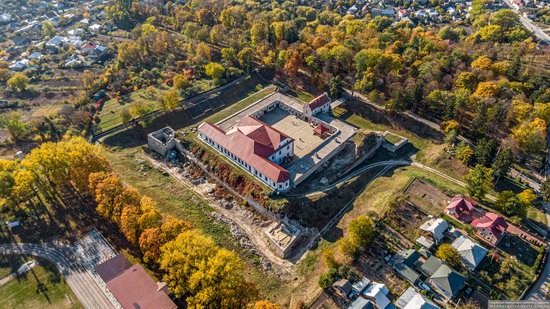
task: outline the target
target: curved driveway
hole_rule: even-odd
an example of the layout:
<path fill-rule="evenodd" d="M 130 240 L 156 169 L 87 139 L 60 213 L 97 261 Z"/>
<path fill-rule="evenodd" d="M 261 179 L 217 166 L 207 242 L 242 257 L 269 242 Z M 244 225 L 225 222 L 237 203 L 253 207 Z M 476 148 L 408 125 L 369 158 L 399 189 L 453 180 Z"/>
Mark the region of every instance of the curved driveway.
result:
<path fill-rule="evenodd" d="M 86 308 L 96 308 L 101 309 L 106 308 L 116 308 L 107 297 L 106 293 L 96 282 L 92 276 L 91 271 L 83 267 L 72 253 L 70 247 L 64 245 L 50 244 L 52 243 L 42 245 L 36 244 L 22 243 L 24 244 L 6 244 L 0 245 L 0 255 L 19 254 L 36 256 L 47 260 L 54 264 L 59 271 L 63 276 L 81 303 Z"/>

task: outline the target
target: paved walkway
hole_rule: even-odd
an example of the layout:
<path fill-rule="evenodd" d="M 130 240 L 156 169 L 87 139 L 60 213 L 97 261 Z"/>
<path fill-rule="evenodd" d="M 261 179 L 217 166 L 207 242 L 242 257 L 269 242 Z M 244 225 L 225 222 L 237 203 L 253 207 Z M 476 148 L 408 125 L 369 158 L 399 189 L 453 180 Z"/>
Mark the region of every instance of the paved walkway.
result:
<path fill-rule="evenodd" d="M 81 303 L 85 308 L 89 308 L 108 309 L 117 307 L 110 302 L 105 293 L 97 284 L 88 270 L 80 264 L 77 258 L 71 254 L 71 248 L 65 245 L 49 243 L 45 244 L 36 244 L 25 243 L 21 244 L 10 244 L 0 245 L 0 255 L 17 254 L 30 255 L 43 258 L 53 263 L 65 279 Z"/>

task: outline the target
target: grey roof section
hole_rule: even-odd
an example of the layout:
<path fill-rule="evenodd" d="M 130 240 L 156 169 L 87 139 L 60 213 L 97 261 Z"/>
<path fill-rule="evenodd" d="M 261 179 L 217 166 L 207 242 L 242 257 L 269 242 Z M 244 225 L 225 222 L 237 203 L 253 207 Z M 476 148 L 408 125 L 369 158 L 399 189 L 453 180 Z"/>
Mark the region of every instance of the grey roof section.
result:
<path fill-rule="evenodd" d="M 420 268 L 422 272 L 429 276 L 433 275 L 443 264 L 441 260 L 434 256 L 430 256 L 426 262 Z"/>
<path fill-rule="evenodd" d="M 475 270 L 480 263 L 487 254 L 488 250 L 477 243 L 466 237 L 460 236 L 452 243 L 452 247 L 453 247 L 458 251 L 462 258 L 464 265 L 471 270 Z"/>
<path fill-rule="evenodd" d="M 414 263 L 420 258 L 420 253 L 417 251 L 413 249 L 407 249 L 409 250 L 404 250 L 395 254 L 392 258 L 390 263 L 393 265 L 402 264 L 406 265 L 410 267 L 413 267 Z"/>
<path fill-rule="evenodd" d="M 464 286 L 465 282 L 465 278 L 460 274 L 449 267 L 443 263 L 435 272 L 429 279 L 431 285 L 441 292 L 445 296 L 449 298 L 453 298 Z"/>
<path fill-rule="evenodd" d="M 419 274 L 410 267 L 404 264 L 398 264 L 394 266 L 394 267 L 396 271 L 397 272 L 406 279 L 409 283 L 414 284 L 419 278 Z"/>
<path fill-rule="evenodd" d="M 371 282 L 372 281 L 365 277 L 364 277 L 359 281 L 357 282 L 352 285 L 352 289 L 356 291 L 359 295 Z"/>
<path fill-rule="evenodd" d="M 439 309 L 439 307 L 416 291 L 413 287 L 410 287 L 397 299 L 396 304 L 397 308 L 402 309 Z"/>
<path fill-rule="evenodd" d="M 348 308 L 349 309 L 374 309 L 374 306 L 371 301 L 361 297 L 359 297 L 353 301 Z"/>

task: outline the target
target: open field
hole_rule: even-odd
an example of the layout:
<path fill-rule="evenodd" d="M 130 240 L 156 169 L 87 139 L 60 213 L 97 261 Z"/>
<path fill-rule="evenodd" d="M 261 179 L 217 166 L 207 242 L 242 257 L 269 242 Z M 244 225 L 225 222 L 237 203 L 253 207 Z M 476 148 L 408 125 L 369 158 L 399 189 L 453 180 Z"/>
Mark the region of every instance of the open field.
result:
<path fill-rule="evenodd" d="M 246 95 L 245 98 L 229 106 L 217 113 L 203 120 L 206 122 L 215 123 L 241 110 L 262 98 L 272 93 L 276 90 L 276 87 L 272 85 L 265 87 L 261 84 L 257 84 L 254 88 L 249 89 L 243 93 L 238 93 L 239 97 L 240 96 Z M 227 97 L 226 100 L 230 100 L 233 98 Z"/>
<path fill-rule="evenodd" d="M 167 88 L 163 86 L 159 87 L 152 87 L 139 90 L 122 97 L 119 103 L 114 97 L 105 102 L 103 107 L 98 114 L 100 121 L 98 125 L 95 129 L 96 133 L 101 132 L 122 124 L 121 110 L 129 109 L 134 105 L 139 103 L 147 105 L 152 111 L 160 108 L 160 98 Z"/>
<path fill-rule="evenodd" d="M 141 148 L 133 149 L 113 150 L 106 153 L 108 159 L 114 169 L 124 181 L 133 186 L 143 194 L 149 196 L 157 201 L 159 210 L 164 214 L 169 214 L 188 221 L 214 239 L 217 244 L 238 252 L 247 264 L 245 276 L 255 284 L 260 291 L 262 297 L 284 304 L 292 294 L 288 292 L 289 283 L 284 283 L 273 275 L 260 271 L 256 256 L 250 254 L 245 250 L 240 248 L 232 237 L 228 226 L 208 216 L 214 209 L 210 207 L 204 199 L 171 177 L 163 175 L 160 171 L 140 161 L 144 158 Z"/>
<path fill-rule="evenodd" d="M 76 297 L 61 276 L 53 266 L 45 261 L 40 260 L 40 265 L 35 267 L 29 272 L 20 278 L 14 279 L 0 287 L 0 308 L 82 308 Z M 69 298 L 74 302 L 71 306 L 67 298 Z M 0 273 L 5 273 L 4 268 L 0 268 Z"/>
<path fill-rule="evenodd" d="M 401 119 L 393 118 L 376 110 L 356 101 L 348 102 L 350 108 L 338 107 L 333 110 L 333 116 L 349 123 L 357 127 L 369 130 L 382 132 L 387 131 L 407 138 L 409 142 L 412 146 L 411 153 L 415 155 L 416 160 L 424 164 L 438 169 L 455 178 L 462 180 L 464 176 L 468 171 L 467 167 L 444 151 L 445 146 L 440 139 L 441 137 L 435 138 L 437 132 L 430 132 L 425 128 L 409 128 L 412 124 Z M 422 132 L 421 136 L 410 132 Z M 393 138 L 390 137 L 390 143 Z"/>

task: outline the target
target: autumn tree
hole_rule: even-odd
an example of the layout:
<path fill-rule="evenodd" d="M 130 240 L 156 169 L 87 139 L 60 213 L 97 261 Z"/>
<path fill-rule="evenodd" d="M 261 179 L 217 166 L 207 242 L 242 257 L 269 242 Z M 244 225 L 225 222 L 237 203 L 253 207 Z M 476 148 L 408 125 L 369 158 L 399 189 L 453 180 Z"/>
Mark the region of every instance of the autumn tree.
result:
<path fill-rule="evenodd" d="M 205 71 L 206 75 L 210 77 L 217 83 L 219 83 L 222 78 L 225 71 L 225 69 L 221 64 L 213 62 L 209 62 L 205 67 Z"/>
<path fill-rule="evenodd" d="M 29 78 L 23 73 L 14 73 L 7 81 L 7 85 L 12 91 L 19 92 L 24 92 L 27 88 L 29 82 Z"/>
<path fill-rule="evenodd" d="M 501 191 L 498 195 L 495 205 L 500 211 L 509 216 L 518 216 L 523 217 L 526 213 L 526 206 L 513 192 L 509 191 Z"/>
<path fill-rule="evenodd" d="M 459 144 L 456 148 L 455 153 L 455 157 L 459 160 L 464 164 L 469 165 L 474 154 L 474 152 L 472 148 L 467 144 L 463 141 L 459 143 Z"/>
<path fill-rule="evenodd" d="M 164 93 L 164 94 L 161 101 L 162 110 L 166 112 L 171 111 L 178 107 L 180 102 L 179 91 L 175 88 L 173 88 Z"/>
<path fill-rule="evenodd" d="M 269 301 L 264 300 L 260 300 L 251 305 L 248 306 L 248 309 L 279 309 L 280 307 L 280 306 L 269 302 Z"/>
<path fill-rule="evenodd" d="M 484 167 L 483 165 L 477 164 L 464 178 L 466 182 L 468 191 L 471 196 L 477 199 L 484 199 L 485 195 L 491 188 L 493 184 L 492 180 L 492 176 L 493 172 L 490 168 Z"/>
<path fill-rule="evenodd" d="M 526 154 L 531 155 L 543 150 L 546 144 L 546 125 L 545 121 L 539 118 L 535 118 L 535 119 L 531 121 L 527 121 L 512 129 L 512 137 Z"/>
<path fill-rule="evenodd" d="M 436 256 L 442 260 L 446 262 L 452 267 L 456 269 L 462 268 L 461 267 L 462 263 L 461 261 L 461 257 L 458 251 L 453 247 L 449 244 L 441 244 L 436 252 Z"/>
<path fill-rule="evenodd" d="M 181 232 L 177 238 L 165 244 L 161 249 L 160 266 L 165 273 L 164 278 L 174 295 L 178 297 L 187 296 L 186 302 L 192 307 L 206 307 L 229 308 L 242 307 L 251 301 L 257 294 L 256 290 L 243 277 L 244 266 L 238 257 L 233 253 L 225 249 L 220 249 L 216 247 L 213 241 L 196 230 Z"/>
<path fill-rule="evenodd" d="M 0 128 L 4 128 L 8 130 L 13 140 L 13 141 L 17 141 L 21 139 L 25 135 L 28 130 L 27 124 L 21 120 L 20 114 L 15 112 L 4 114 L 0 114 Z"/>
<path fill-rule="evenodd" d="M 237 54 L 237 58 L 241 68 L 247 71 L 250 71 L 253 65 L 253 56 L 254 54 L 252 49 L 248 47 L 247 47 L 243 49 Z"/>

